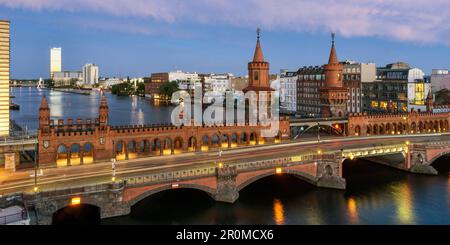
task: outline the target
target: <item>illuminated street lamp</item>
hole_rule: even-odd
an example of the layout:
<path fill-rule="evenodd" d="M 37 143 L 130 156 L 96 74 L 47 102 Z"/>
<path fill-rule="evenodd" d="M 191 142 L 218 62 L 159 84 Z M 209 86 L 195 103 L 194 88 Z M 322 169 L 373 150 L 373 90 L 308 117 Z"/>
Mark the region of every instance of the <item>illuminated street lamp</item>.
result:
<path fill-rule="evenodd" d="M 116 159 L 114 158 L 111 159 L 112 169 L 112 179 L 111 177 L 112 182 L 115 182 L 116 179 L 115 174 L 116 174 L 115 170 L 116 166 L 115 165 Z"/>
<path fill-rule="evenodd" d="M 34 187 L 33 189 L 34 193 L 37 193 L 38 189 L 37 184 L 37 156 L 38 146 L 37 143 L 35 147 L 34 162 Z"/>

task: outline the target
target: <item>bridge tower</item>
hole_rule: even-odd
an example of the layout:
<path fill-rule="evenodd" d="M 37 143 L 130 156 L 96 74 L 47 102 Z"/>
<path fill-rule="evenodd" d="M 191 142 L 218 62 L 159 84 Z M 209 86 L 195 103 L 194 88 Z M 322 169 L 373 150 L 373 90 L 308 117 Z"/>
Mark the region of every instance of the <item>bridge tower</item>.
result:
<path fill-rule="evenodd" d="M 320 89 L 321 111 L 322 117 L 342 117 L 347 115 L 346 105 L 348 98 L 348 88 L 343 88 L 343 64 L 339 63 L 336 52 L 335 48 L 334 33 L 332 33 L 332 45 L 329 58 L 328 64 L 324 65 L 325 75 L 325 86 Z"/>
<path fill-rule="evenodd" d="M 99 108 L 99 123 L 101 128 L 103 128 L 107 126 L 108 125 L 109 113 L 109 107 L 107 103 L 106 97 L 102 91 L 102 96 Z"/>
<path fill-rule="evenodd" d="M 41 101 L 40 107 L 39 110 L 39 129 L 43 131 L 43 132 L 47 132 L 49 130 L 50 114 L 50 109 L 47 102 L 46 96 L 44 95 Z"/>
<path fill-rule="evenodd" d="M 249 77 L 248 86 L 242 90 L 245 94 L 249 91 L 254 91 L 257 97 L 252 99 L 251 103 L 252 102 L 257 104 L 257 110 L 252 112 L 256 117 L 260 113 L 265 116 L 261 118 L 270 118 L 271 116 L 270 112 L 271 102 L 271 93 L 275 90 L 270 87 L 269 74 L 269 63 L 264 60 L 263 52 L 261 47 L 260 40 L 260 30 L 261 29 L 257 28 L 257 40 L 256 47 L 254 53 L 253 61 L 248 63 L 248 73 Z M 260 106 L 264 106 L 262 105 L 266 105 L 266 110 L 260 112 Z M 246 105 L 246 109 L 250 106 Z"/>
<path fill-rule="evenodd" d="M 427 112 L 431 112 L 432 114 L 433 110 L 433 97 L 431 91 L 432 90 L 430 90 L 426 99 L 426 108 Z"/>

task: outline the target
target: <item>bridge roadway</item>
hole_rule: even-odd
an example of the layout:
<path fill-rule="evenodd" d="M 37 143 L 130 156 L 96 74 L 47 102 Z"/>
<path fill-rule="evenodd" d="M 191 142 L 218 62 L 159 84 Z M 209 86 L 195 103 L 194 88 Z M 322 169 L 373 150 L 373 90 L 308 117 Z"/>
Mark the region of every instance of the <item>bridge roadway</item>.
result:
<path fill-rule="evenodd" d="M 224 150 L 220 158 L 217 150 L 204 153 L 185 153 L 177 155 L 139 158 L 130 160 L 116 162 L 116 176 L 117 180 L 138 175 L 150 174 L 164 170 L 170 171 L 182 168 L 208 166 L 216 166 L 220 162 L 227 163 L 263 160 L 268 158 L 285 157 L 301 153 L 316 152 L 320 149 L 324 154 L 329 151 L 334 151 L 342 149 L 348 149 L 368 147 L 390 144 L 403 144 L 407 140 L 413 143 L 418 143 L 432 141 L 450 141 L 450 133 L 440 134 L 397 135 L 393 135 L 362 137 L 345 137 L 323 138 L 318 146 L 317 139 L 305 139 L 286 142 L 279 144 L 269 144 L 229 149 Z M 111 166 L 111 162 L 103 162 L 90 165 L 75 166 L 62 168 L 53 168 L 43 169 L 43 175 L 37 177 L 40 191 L 71 187 L 90 185 L 110 182 L 112 174 Z M 34 170 L 26 170 L 14 172 L 0 172 L 0 195 L 4 195 L 22 192 L 31 192 L 34 186 Z"/>

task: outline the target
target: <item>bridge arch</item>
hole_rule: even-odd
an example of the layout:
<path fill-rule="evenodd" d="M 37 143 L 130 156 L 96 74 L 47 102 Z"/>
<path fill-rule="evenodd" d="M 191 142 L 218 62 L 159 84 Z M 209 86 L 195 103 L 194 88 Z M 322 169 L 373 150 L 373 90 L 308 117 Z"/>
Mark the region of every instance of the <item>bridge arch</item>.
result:
<path fill-rule="evenodd" d="M 183 152 L 183 147 L 184 149 L 183 144 L 184 146 L 183 138 L 180 136 L 178 136 L 174 139 L 173 144 L 173 149 L 172 154 L 178 154 Z"/>
<path fill-rule="evenodd" d="M 57 149 L 56 158 L 57 162 L 57 166 L 60 167 L 68 166 L 69 153 L 68 148 L 66 145 L 62 144 L 60 144 Z"/>
<path fill-rule="evenodd" d="M 231 146 L 230 136 L 227 134 L 222 134 L 221 139 L 221 145 L 219 145 L 223 148 L 229 148 L 227 147 Z"/>
<path fill-rule="evenodd" d="M 240 142 L 239 141 L 239 134 L 237 133 L 232 133 L 231 136 L 231 147 L 233 148 L 239 146 Z"/>
<path fill-rule="evenodd" d="M 191 136 L 190 138 L 189 136 L 188 143 L 188 151 L 193 152 L 193 151 L 197 151 L 197 138 L 195 136 Z"/>
<path fill-rule="evenodd" d="M 202 135 L 201 142 L 201 150 L 203 151 L 207 151 L 209 150 L 210 140 L 211 140 L 209 136 L 208 135 L 204 135 L 203 137 Z"/>
<path fill-rule="evenodd" d="M 162 149 L 163 147 L 163 155 L 169 155 L 173 153 L 173 149 L 174 145 L 173 142 L 174 142 L 172 138 L 168 137 L 166 137 L 163 142 Z"/>
<path fill-rule="evenodd" d="M 115 152 L 116 160 L 125 160 L 125 145 L 124 141 L 120 139 L 120 140 L 117 141 L 115 145 Z"/>
<path fill-rule="evenodd" d="M 156 139 L 153 139 L 151 146 L 151 151 L 156 155 L 162 155 L 163 149 L 163 145 L 160 139 L 158 138 L 154 138 Z"/>
<path fill-rule="evenodd" d="M 75 143 L 70 146 L 70 151 L 69 155 L 70 161 L 70 165 L 80 165 L 81 163 L 81 153 L 82 149 L 80 145 L 81 144 Z"/>
<path fill-rule="evenodd" d="M 326 128 L 331 130 L 331 133 L 334 133 L 338 135 L 343 135 L 344 133 L 342 129 L 342 131 L 331 125 L 327 124 L 322 124 L 318 125 L 317 124 L 310 126 L 306 128 L 297 135 L 300 135 L 305 134 L 307 132 L 313 129 L 318 129 L 319 127 L 319 130 L 323 130 L 323 128 Z M 355 127 L 356 129 L 356 126 L 360 126 L 359 125 L 355 125 Z"/>
<path fill-rule="evenodd" d="M 245 145 L 249 144 L 249 137 L 247 133 L 248 132 L 242 132 L 240 136 L 240 138 L 241 144 Z"/>
<path fill-rule="evenodd" d="M 132 199 L 128 201 L 128 206 L 131 207 L 146 198 L 158 193 L 169 190 L 173 190 L 174 188 L 169 184 L 157 188 L 148 190 L 143 192 L 137 196 Z M 215 194 L 216 190 L 207 186 L 199 185 L 200 184 L 183 183 L 179 183 L 177 188 L 175 189 L 191 189 L 198 190 L 204 192 L 209 196 L 214 199 Z"/>
<path fill-rule="evenodd" d="M 209 147 L 214 148 L 216 148 L 220 146 L 221 142 L 220 138 L 218 134 L 213 134 L 211 137 L 209 144 Z"/>
<path fill-rule="evenodd" d="M 250 177 L 241 183 L 237 186 L 237 191 L 239 192 L 248 186 L 264 178 L 271 176 L 276 175 L 276 171 L 270 170 L 258 175 Z M 289 170 L 288 172 L 283 172 L 282 175 L 290 175 L 300 179 L 310 184 L 315 185 L 316 179 L 315 177 L 307 173 L 302 172 L 293 170 Z"/>
<path fill-rule="evenodd" d="M 450 156 L 450 149 L 446 149 L 448 150 L 445 150 L 439 153 L 434 156 L 427 162 L 429 164 L 427 165 L 432 165 L 435 161 L 442 157 L 449 156 Z"/>
<path fill-rule="evenodd" d="M 138 146 L 136 140 L 130 140 L 127 144 L 127 151 L 128 159 L 133 159 L 137 158 L 138 150 Z"/>
<path fill-rule="evenodd" d="M 82 160 L 83 164 L 89 164 L 94 162 L 94 147 L 92 143 L 88 142 L 84 144 L 82 148 Z"/>

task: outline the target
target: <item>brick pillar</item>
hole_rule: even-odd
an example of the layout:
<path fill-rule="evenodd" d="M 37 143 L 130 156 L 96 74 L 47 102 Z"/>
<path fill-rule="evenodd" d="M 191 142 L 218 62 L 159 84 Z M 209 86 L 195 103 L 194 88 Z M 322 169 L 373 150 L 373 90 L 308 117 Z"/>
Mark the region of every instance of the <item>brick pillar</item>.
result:
<path fill-rule="evenodd" d="M 215 196 L 215 200 L 221 202 L 234 203 L 238 199 L 239 195 L 238 190 L 236 185 L 237 169 L 235 166 L 229 167 L 231 166 L 226 165 L 221 168 L 217 167 L 216 170 L 217 186 Z"/>
<path fill-rule="evenodd" d="M 138 156 L 141 154 L 141 142 L 142 141 L 138 140 L 137 139 L 136 144 L 135 150 Z M 144 147 L 145 149 L 145 144 Z M 144 152 L 144 149 L 143 150 Z"/>
<path fill-rule="evenodd" d="M 333 158 L 322 158 L 322 157 L 317 160 L 317 169 L 316 176 L 317 180 L 316 185 L 319 187 L 329 188 L 336 189 L 345 189 L 346 185 L 346 182 L 344 178 L 342 178 L 342 160 L 339 153 Z"/>
<path fill-rule="evenodd" d="M 67 154 L 67 166 L 71 166 L 71 155 L 70 148 Z"/>
<path fill-rule="evenodd" d="M 150 140 L 147 141 L 148 147 L 148 155 L 151 155 L 152 153 L 152 141 Z"/>
<path fill-rule="evenodd" d="M 18 154 L 19 153 L 12 152 L 6 152 L 8 153 L 4 153 L 5 163 L 5 170 L 9 170 L 10 171 L 15 172 L 16 168 L 16 164 L 19 159 L 17 158 L 21 156 L 17 156 Z"/>
<path fill-rule="evenodd" d="M 80 154 L 79 152 L 80 156 L 80 165 L 83 165 L 84 163 L 83 159 L 84 153 L 83 149 L 80 149 Z"/>

